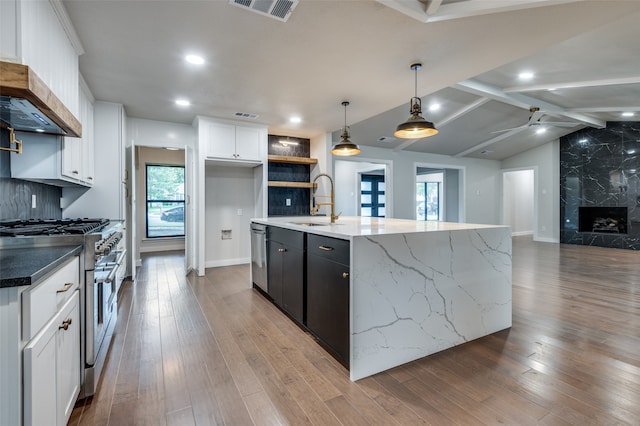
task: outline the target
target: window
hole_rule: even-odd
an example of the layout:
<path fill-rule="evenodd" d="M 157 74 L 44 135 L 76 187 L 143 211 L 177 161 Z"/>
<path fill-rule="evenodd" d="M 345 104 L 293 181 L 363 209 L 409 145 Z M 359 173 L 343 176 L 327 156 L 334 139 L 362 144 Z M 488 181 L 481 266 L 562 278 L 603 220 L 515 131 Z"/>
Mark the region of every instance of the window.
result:
<path fill-rule="evenodd" d="M 185 205 L 184 198 L 184 166 L 162 165 L 146 165 L 146 234 L 147 238 L 184 236 Z"/>
<path fill-rule="evenodd" d="M 372 175 L 362 174 L 361 179 L 361 216 L 372 217 L 385 217 L 385 186 L 384 175 Z"/>
<path fill-rule="evenodd" d="M 417 182 L 416 196 L 417 206 L 416 216 L 417 220 L 423 220 L 436 221 L 440 220 L 440 188 L 441 182 Z"/>

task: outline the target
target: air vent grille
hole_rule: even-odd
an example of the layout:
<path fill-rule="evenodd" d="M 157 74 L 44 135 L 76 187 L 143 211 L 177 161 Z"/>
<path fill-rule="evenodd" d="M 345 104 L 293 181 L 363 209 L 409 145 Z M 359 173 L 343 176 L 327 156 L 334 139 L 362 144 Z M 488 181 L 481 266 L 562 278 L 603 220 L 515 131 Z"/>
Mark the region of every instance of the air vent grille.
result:
<path fill-rule="evenodd" d="M 234 115 L 236 117 L 243 118 L 256 119 L 260 116 L 257 114 L 255 114 L 243 112 L 235 112 Z"/>
<path fill-rule="evenodd" d="M 239 7 L 251 10 L 252 11 L 281 21 L 286 22 L 297 5 L 300 0 L 229 0 L 229 4 Z"/>

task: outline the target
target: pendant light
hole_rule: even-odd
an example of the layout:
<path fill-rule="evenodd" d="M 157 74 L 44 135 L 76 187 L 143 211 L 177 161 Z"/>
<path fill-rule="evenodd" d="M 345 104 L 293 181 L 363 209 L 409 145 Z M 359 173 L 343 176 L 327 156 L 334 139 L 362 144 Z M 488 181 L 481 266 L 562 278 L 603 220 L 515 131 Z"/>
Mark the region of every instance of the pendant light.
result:
<path fill-rule="evenodd" d="M 338 156 L 351 156 L 359 154 L 361 152 L 360 148 L 349 140 L 350 135 L 349 134 L 346 117 L 346 108 L 349 104 L 348 100 L 341 103 L 345 108 L 345 122 L 341 137 L 341 141 L 334 145 L 331 151 L 332 154 Z"/>
<path fill-rule="evenodd" d="M 438 132 L 433 123 L 428 121 L 421 116 L 422 112 L 421 107 L 421 100 L 417 93 L 417 72 L 423 65 L 419 63 L 411 64 L 411 69 L 415 71 L 415 95 L 410 102 L 410 112 L 411 116 L 403 123 L 399 124 L 394 134 L 395 137 L 405 139 L 418 139 L 432 136 L 438 133 Z"/>

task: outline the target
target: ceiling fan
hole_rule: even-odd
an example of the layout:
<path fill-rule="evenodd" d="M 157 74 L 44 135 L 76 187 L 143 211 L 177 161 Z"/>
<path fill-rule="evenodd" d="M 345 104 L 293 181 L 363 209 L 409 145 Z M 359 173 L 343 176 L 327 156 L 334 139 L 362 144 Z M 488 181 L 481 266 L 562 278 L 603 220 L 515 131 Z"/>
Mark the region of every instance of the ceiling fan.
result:
<path fill-rule="evenodd" d="M 568 127 L 574 127 L 580 124 L 579 123 L 573 122 L 553 122 L 547 121 L 541 122 L 540 119 L 546 114 L 541 111 L 539 107 L 530 107 L 529 110 L 532 114 L 526 124 L 513 128 L 504 129 L 491 132 L 494 133 L 498 133 L 517 130 L 524 130 L 530 127 L 543 125 L 545 126 Z"/>

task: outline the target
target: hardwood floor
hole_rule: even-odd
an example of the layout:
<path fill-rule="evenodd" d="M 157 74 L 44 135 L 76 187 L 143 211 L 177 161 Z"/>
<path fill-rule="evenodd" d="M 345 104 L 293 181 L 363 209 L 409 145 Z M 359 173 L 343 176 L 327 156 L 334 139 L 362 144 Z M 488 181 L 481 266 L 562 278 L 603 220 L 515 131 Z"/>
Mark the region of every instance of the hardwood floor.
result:
<path fill-rule="evenodd" d="M 502 424 L 585 425 L 640 424 L 640 252 L 532 242 L 529 237 L 516 237 L 513 242 L 513 327 L 353 383 L 345 369 L 304 332 L 256 291 L 248 288 L 248 265 L 208 269 L 205 277 L 184 276 L 183 256 L 174 253 L 144 258 L 136 283 L 126 283 L 121 290 L 117 330 L 97 395 L 76 404 L 69 425 L 280 425 L 397 425 Z"/>

